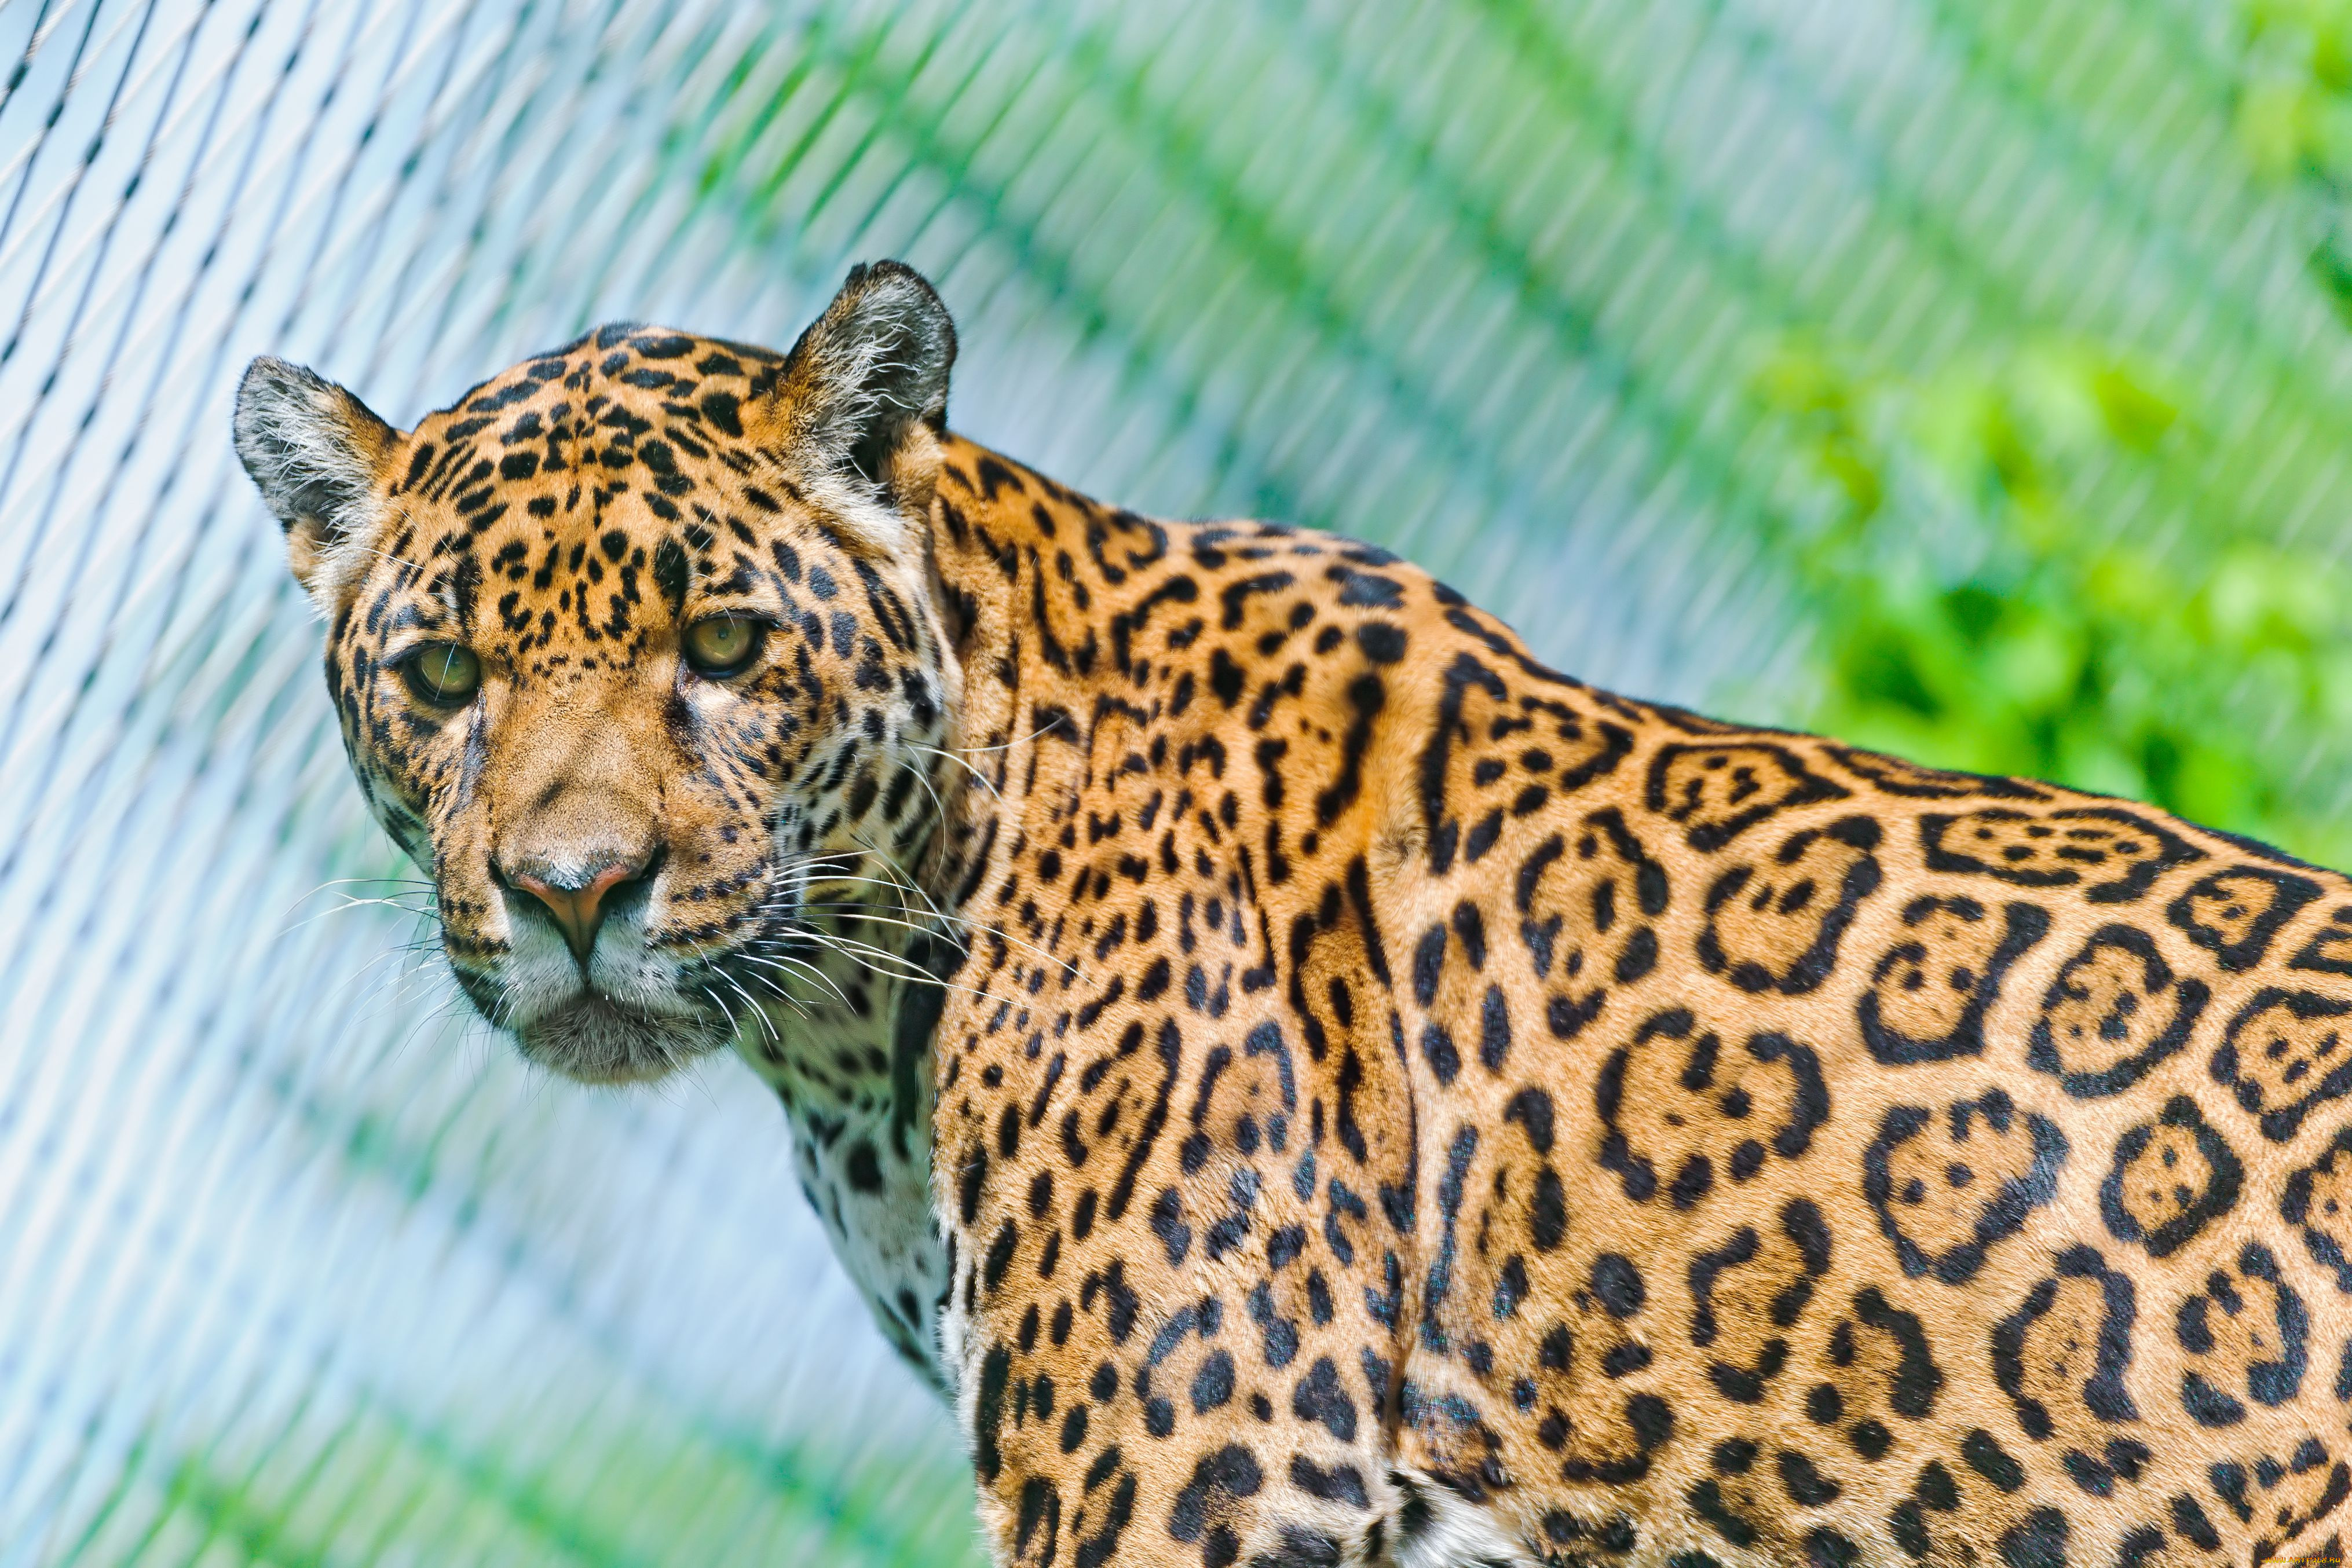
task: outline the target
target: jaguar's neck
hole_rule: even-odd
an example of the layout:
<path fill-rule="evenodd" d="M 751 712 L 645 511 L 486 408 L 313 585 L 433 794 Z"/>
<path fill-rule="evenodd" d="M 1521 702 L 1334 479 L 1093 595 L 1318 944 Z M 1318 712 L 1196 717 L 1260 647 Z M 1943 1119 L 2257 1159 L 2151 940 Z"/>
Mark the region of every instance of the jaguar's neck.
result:
<path fill-rule="evenodd" d="M 947 741 L 926 784 L 945 819 L 906 864 L 868 863 L 860 875 L 815 890 L 803 915 L 803 934 L 777 979 L 789 1000 L 769 1005 L 740 1032 L 737 1050 L 778 1091 L 792 1123 L 799 1176 L 845 1268 L 894 1345 L 937 1387 L 951 1389 L 953 1356 L 941 1354 L 941 1312 L 952 1274 L 952 1255 L 933 1218 L 930 1143 L 937 1028 L 951 975 L 966 946 L 1025 938 L 970 926 L 963 915 L 1007 835 L 1019 835 L 1023 803 L 1036 785 L 1035 750 L 1053 737 L 1074 738 L 1085 716 L 1068 713 L 1066 679 L 1054 695 L 1024 689 L 1019 673 L 1026 656 L 1076 682 L 1114 668 L 1125 650 L 1106 648 L 1089 622 L 1065 637 L 1045 611 L 1013 591 L 1024 560 L 1034 582 L 1066 552 L 1108 583 L 1165 549 L 1163 528 L 1129 513 L 1102 511 L 1050 480 L 970 443 L 949 436 L 939 497 L 930 512 L 931 553 L 955 666 L 942 684 L 952 698 Z"/>
<path fill-rule="evenodd" d="M 959 912 L 971 899 L 992 856 L 1003 853 L 1000 833 L 1016 831 L 1031 792 L 1039 786 L 1036 760 L 1042 747 L 1078 743 L 1091 716 L 1072 705 L 1099 700 L 1128 674 L 1129 618 L 1096 599 L 1097 591 L 1115 593 L 1129 576 L 1167 553 L 1170 527 L 1120 508 L 1103 507 L 1051 479 L 976 444 L 951 435 L 943 439 L 943 463 L 929 517 L 932 557 L 960 675 L 952 722 L 960 805 L 950 810 L 943 860 L 951 869 L 941 895 Z"/>
<path fill-rule="evenodd" d="M 943 1393 L 951 1387 L 940 1354 L 936 1322 L 950 1276 L 948 1249 L 932 1220 L 929 1197 L 932 1036 L 954 951 L 905 915 L 904 903 L 845 883 L 832 898 L 813 897 L 803 913 L 803 930 L 774 978 L 777 995 L 742 1022 L 737 1051 L 776 1090 L 791 1122 L 797 1176 L 845 1267 L 889 1340 L 917 1371 Z"/>

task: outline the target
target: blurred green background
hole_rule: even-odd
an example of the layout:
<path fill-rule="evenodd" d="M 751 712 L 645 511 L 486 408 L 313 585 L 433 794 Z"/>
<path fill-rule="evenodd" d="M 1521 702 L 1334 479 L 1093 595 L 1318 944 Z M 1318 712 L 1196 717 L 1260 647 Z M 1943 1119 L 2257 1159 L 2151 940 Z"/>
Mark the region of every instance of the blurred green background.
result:
<path fill-rule="evenodd" d="M 2352 156 L 2352 7 L 2338 4 L 1517 5 L 959 7 L 932 16 L 826 13 L 751 55 L 693 169 L 698 189 L 779 246 L 840 247 L 827 213 L 873 198 L 937 204 L 914 253 L 957 277 L 975 247 L 1120 361 L 1108 398 L 1148 384 L 1220 447 L 1174 490 L 1177 508 L 1237 508 L 1404 544 L 1496 599 L 1579 670 L 1977 770 L 2022 773 L 2143 800 L 2339 864 L 2352 860 L 2339 739 L 2352 732 L 2352 657 L 2343 580 L 2346 324 L 2352 319 L 2352 239 L 2340 232 Z M 1600 580 L 1641 579 L 1640 627 L 1591 622 Z M 1497 538 L 1578 567 L 1529 586 Z"/>
<path fill-rule="evenodd" d="M 880 1349 L 793 1187 L 775 1107 L 730 1062 L 662 1094 L 604 1097 L 534 1079 L 459 1010 L 342 769 L 305 615 L 226 444 L 228 390 L 253 351 L 307 359 L 403 423 L 529 350 L 617 316 L 786 344 L 855 258 L 899 254 L 937 278 L 963 330 L 954 423 L 1097 495 L 1167 514 L 1262 514 L 1399 548 L 1515 622 L 1545 657 L 1598 683 L 1735 716 L 1822 728 L 1942 765 L 2061 779 L 2351 865 L 2352 4 L 2266 0 L 1207 0 L 1195 4 L 831 4 L 8 0 L 0 19 L 0 1563 L 976 1563 L 966 1478 L 950 1424 Z"/>

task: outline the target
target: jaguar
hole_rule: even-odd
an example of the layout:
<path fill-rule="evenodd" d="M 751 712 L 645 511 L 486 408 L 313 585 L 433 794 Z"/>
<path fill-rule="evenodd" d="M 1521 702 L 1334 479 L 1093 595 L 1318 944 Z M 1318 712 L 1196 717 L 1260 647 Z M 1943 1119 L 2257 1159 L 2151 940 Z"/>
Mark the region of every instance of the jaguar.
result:
<path fill-rule="evenodd" d="M 1498 619 L 1381 549 L 1261 521 L 1163 521 L 1097 502 L 948 428 L 954 327 L 929 283 L 894 261 L 859 267 L 790 352 L 622 324 L 530 359 L 402 432 L 310 371 L 257 359 L 238 389 L 234 439 L 323 625 L 325 680 L 367 806 L 427 876 L 455 982 L 532 1064 L 593 1084 L 648 1081 L 730 1046 L 781 1097 L 800 1179 L 883 1332 L 954 1407 L 996 1562 L 1053 1566 L 1872 1565 L 2131 1568 L 2339 1556 L 2352 1445 L 2352 881 L 2143 806 L 2027 779 L 1972 776 L 1609 694 L 1549 669 Z"/>

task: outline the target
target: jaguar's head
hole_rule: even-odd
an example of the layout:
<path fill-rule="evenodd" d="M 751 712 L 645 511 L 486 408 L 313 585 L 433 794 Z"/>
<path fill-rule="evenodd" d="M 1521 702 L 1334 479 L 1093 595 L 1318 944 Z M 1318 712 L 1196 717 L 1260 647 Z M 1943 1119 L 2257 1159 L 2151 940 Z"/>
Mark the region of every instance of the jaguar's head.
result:
<path fill-rule="evenodd" d="M 433 880 L 443 947 L 467 996 L 534 1061 L 583 1081 L 646 1080 L 729 1041 L 749 1004 L 776 996 L 806 890 L 861 854 L 907 859 L 933 821 L 929 785 L 959 683 L 929 585 L 928 515 L 939 466 L 954 330 L 938 296 L 913 270 L 887 262 L 859 269 L 788 356 L 651 328 L 608 327 L 496 377 L 404 434 L 310 371 L 270 358 L 254 361 L 239 389 L 234 430 L 239 456 L 283 526 L 292 569 L 327 623 L 325 669 L 352 765 L 374 815 Z"/>

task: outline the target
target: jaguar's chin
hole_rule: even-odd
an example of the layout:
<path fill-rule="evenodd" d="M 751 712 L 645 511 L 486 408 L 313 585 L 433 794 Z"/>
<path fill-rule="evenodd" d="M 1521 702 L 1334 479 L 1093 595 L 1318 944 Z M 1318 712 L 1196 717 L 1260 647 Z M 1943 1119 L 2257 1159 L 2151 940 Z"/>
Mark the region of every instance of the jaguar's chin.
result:
<path fill-rule="evenodd" d="M 663 1077 L 698 1058 L 728 1046 L 733 1031 L 723 1018 L 649 1013 L 593 992 L 583 992 L 575 1001 L 511 1026 L 509 1031 L 528 1061 L 581 1082 L 611 1084 L 650 1082 Z"/>

